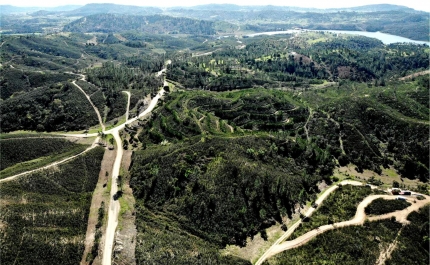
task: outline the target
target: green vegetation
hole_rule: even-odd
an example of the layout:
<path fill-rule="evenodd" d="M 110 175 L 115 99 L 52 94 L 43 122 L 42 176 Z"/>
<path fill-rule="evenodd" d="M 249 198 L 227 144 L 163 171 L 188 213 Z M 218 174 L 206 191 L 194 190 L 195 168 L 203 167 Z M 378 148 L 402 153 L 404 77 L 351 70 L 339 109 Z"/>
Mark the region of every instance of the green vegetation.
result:
<path fill-rule="evenodd" d="M 390 244 L 395 244 L 394 250 L 386 261 L 386 264 L 420 264 L 424 265 L 429 263 L 429 242 L 428 238 L 429 228 L 428 224 L 429 216 L 429 205 L 419 210 L 419 212 L 413 212 L 407 217 L 411 223 L 405 226 L 392 220 L 385 220 L 374 222 L 367 222 L 362 226 L 354 226 L 341 228 L 323 233 L 303 246 L 283 252 L 262 263 L 266 265 L 288 264 L 374 264 L 382 252 L 387 250 Z"/>
<path fill-rule="evenodd" d="M 397 246 L 391 254 L 391 258 L 386 261 L 387 265 L 416 264 L 423 264 L 421 265 L 429 264 L 429 251 L 430 247 L 429 242 L 429 224 L 428 226 L 429 218 L 430 206 L 426 205 L 417 212 L 412 212 L 408 217 L 408 219 L 411 223 L 403 228 L 398 238 Z"/>
<path fill-rule="evenodd" d="M 197 136 L 184 143 L 157 148 L 148 147 L 145 151 L 134 152 L 130 183 L 136 200 L 152 212 L 165 215 L 178 221 L 183 229 L 212 243 L 221 246 L 228 244 L 236 244 L 242 246 L 246 244 L 246 238 L 254 235 L 277 222 L 282 222 L 282 216 L 291 216 L 295 203 L 303 203 L 315 197 L 316 184 L 323 178 L 329 181 L 330 170 L 325 169 L 328 165 L 317 148 L 302 141 L 298 142 L 281 140 L 263 135 L 232 138 L 213 137 L 201 138 Z"/>
<path fill-rule="evenodd" d="M 65 139 L 53 138 L 50 137 L 46 138 L 23 138 L 15 139 L 13 138 L 2 140 L 0 142 L 1 151 L 0 156 L 0 178 L 5 178 L 9 176 L 44 166 L 48 164 L 76 154 L 82 152 L 88 147 L 87 145 L 77 144 Z"/>
<path fill-rule="evenodd" d="M 362 7 L 329 9 L 325 10 L 313 8 L 305 8 L 286 6 L 273 6 L 261 5 L 260 7 L 252 6 L 218 5 L 206 5 L 182 9 L 177 9 L 169 10 L 168 13 L 177 16 L 182 16 L 200 19 L 210 19 L 218 21 L 226 21 L 241 25 L 241 30 L 261 32 L 285 30 L 297 27 L 302 28 L 319 30 L 328 29 L 366 31 L 374 32 L 379 31 L 418 40 L 428 41 L 429 33 L 429 22 L 428 13 L 411 9 L 401 6 L 388 5 L 380 9 L 375 5 L 371 5 Z"/>
<path fill-rule="evenodd" d="M 403 200 L 387 200 L 380 198 L 375 200 L 365 208 L 365 213 L 367 214 L 376 215 L 380 215 L 404 209 L 411 205 L 412 204 L 408 202 Z"/>
<path fill-rule="evenodd" d="M 68 83 L 60 83 L 47 87 L 42 87 L 6 100 L 1 103 L 1 132 L 8 132 L 18 130 L 55 131 L 83 130 L 97 124 L 98 120 L 92 107 L 81 91 L 72 84 Z"/>
<path fill-rule="evenodd" d="M 105 204 L 102 200 L 100 208 L 98 210 L 98 215 L 96 227 L 96 230 L 94 238 L 94 242 L 90 252 L 87 254 L 86 261 L 88 261 L 91 265 L 95 258 L 98 254 L 98 252 L 100 244 L 100 240 L 102 236 L 102 231 L 101 231 L 105 217 Z"/>
<path fill-rule="evenodd" d="M 62 73 L 66 71 L 72 71 L 88 65 L 84 60 L 80 60 L 81 56 L 81 48 L 79 43 L 77 42 L 78 38 L 74 39 L 61 36 L 52 37 L 48 36 L 41 37 L 33 35 L 19 36 L 6 36 L 2 35 L 2 42 L 4 42 L 0 57 L 2 61 L 15 66 L 19 65 L 22 70 L 33 69 L 36 71 L 62 71 L 55 74 L 45 73 L 45 78 L 43 78 L 43 73 L 35 74 L 37 79 L 49 81 L 46 77 L 58 79 L 61 78 Z M 19 81 L 8 81 L 12 83 L 19 83 Z M 30 76 L 27 71 L 23 74 Z M 6 89 L 8 90 L 12 92 L 12 89 Z M 27 81 L 25 77 L 23 81 Z M 33 78 L 34 82 L 37 80 Z"/>
<path fill-rule="evenodd" d="M 376 184 L 388 178 L 378 177 L 383 171 L 412 179 L 420 192 L 428 192 L 428 184 L 418 185 L 418 180 L 427 183 L 429 174 L 429 84 L 427 75 L 402 81 L 401 77 L 428 69 L 428 46 L 403 44 L 383 45 L 379 40 L 316 32 L 247 38 L 242 36 L 251 30 L 276 30 L 304 25 L 311 28 L 332 28 L 388 31 L 394 28 L 406 36 L 428 36 L 428 18 L 419 12 L 402 8 L 371 7 L 384 11 L 324 13 L 298 13 L 282 8 L 278 10 L 236 10 L 234 6 L 211 14 L 205 9 L 136 9 L 130 14 L 123 13 L 130 8 L 101 5 L 90 5 L 69 13 L 48 13 L 42 11 L 17 18 L 5 17 L 5 27 L 17 32 L 24 30 L 55 32 L 62 28 L 71 32 L 22 36 L 2 35 L 1 70 L 1 131 L 34 130 L 40 132 L 86 130 L 99 123 L 87 99 L 71 82 L 75 81 L 90 97 L 101 113 L 108 129 L 125 121 L 126 91 L 131 93 L 131 118 L 148 106 L 147 96 L 154 97 L 166 77 L 174 87 L 160 101 L 148 119 L 126 126 L 122 141 L 124 148 L 133 150 L 130 182 L 137 207 L 121 202 L 121 214 L 136 209 L 136 263 L 195 264 L 250 264 L 244 260 L 220 254 L 219 249 L 228 245 L 245 246 L 248 239 L 260 234 L 265 240 L 273 236 L 265 230 L 276 224 L 286 228 L 283 219 L 292 217 L 298 207 L 314 201 L 322 183 L 331 184 L 334 167 L 353 166 L 360 174 L 366 169 L 372 170 L 367 181 Z M 8 206 L 1 209 L 1 244 L 6 263 L 69 263 L 77 264 L 82 252 L 82 238 L 101 151 L 91 152 L 55 169 L 37 173 L 2 185 L 1 201 Z M 364 228 L 349 228 L 331 232 L 316 239 L 329 244 L 313 249 L 315 255 L 306 256 L 307 248 L 294 250 L 297 255 L 288 261 L 297 264 L 328 259 L 329 247 L 337 247 L 340 252 L 333 259 L 335 264 L 373 263 L 379 253 L 378 240 L 384 245 L 392 241 L 400 228 L 399 224 L 385 221 L 369 224 Z M 369 188 L 345 186 L 334 194 L 293 236 L 319 225 L 351 219 L 359 202 L 371 192 Z M 9 161 L 29 160 L 26 165 L 35 165 L 58 158 L 85 146 L 63 146 L 52 139 L 33 149 L 23 151 L 23 158 L 12 157 Z M 99 212 L 95 245 L 86 258 L 90 262 L 96 257 L 103 217 Z M 156 77 L 155 73 L 163 69 L 166 60 L 171 60 L 164 75 Z M 66 25 L 65 14 L 81 17 Z M 36 140 L 23 140 L 21 147 L 35 144 Z M 77 72 L 84 74 L 87 81 L 78 80 Z M 179 17 L 185 12 L 190 16 L 201 20 Z M 114 185 L 109 177 L 107 189 Z M 96 14 L 105 9 L 108 14 Z M 24 170 L 23 164 L 14 164 Z"/>
<path fill-rule="evenodd" d="M 390 220 L 384 220 L 382 221 L 366 223 L 362 226 L 351 226 L 325 232 L 312 240 L 303 246 L 283 252 L 271 258 L 263 263 L 265 265 L 286 264 L 343 264 L 347 265 L 364 264 L 375 264 L 381 252 L 381 247 L 386 249 L 391 242 L 393 242 L 402 226 L 401 224 Z"/>
<path fill-rule="evenodd" d="M 402 45 L 396 44 L 384 45 L 378 40 L 360 36 L 344 36 L 334 37 L 328 33 L 302 33 L 291 38 L 273 37 L 257 37 L 244 40 L 245 46 L 239 49 L 232 47 L 225 49 L 209 48 L 214 53 L 204 56 L 192 57 L 192 52 L 186 53 L 178 53 L 173 59 L 172 68 L 167 71 L 167 78 L 180 83 L 187 88 L 205 89 L 209 90 L 220 91 L 253 87 L 283 87 L 291 89 L 300 88 L 306 88 L 316 84 L 323 84 L 325 80 L 333 81 L 348 80 L 372 83 L 376 85 L 384 86 L 387 79 L 404 75 L 408 70 L 427 69 L 428 65 L 426 46 L 414 45 Z M 310 40 L 323 38 L 326 40 L 309 44 Z"/>
<path fill-rule="evenodd" d="M 67 136 L 59 135 L 44 133 L 40 133 L 28 131 L 17 131 L 19 132 L 7 133 L 1 133 L 0 136 L 0 140 L 4 140 L 16 138 L 56 138 L 65 137 Z"/>
<path fill-rule="evenodd" d="M 294 239 L 306 233 L 323 225 L 331 224 L 349 220 L 354 217 L 359 203 L 366 197 L 372 193 L 371 187 L 363 186 L 343 185 L 328 196 L 313 215 L 305 219 L 303 223 L 297 228 L 288 240 Z"/>
<path fill-rule="evenodd" d="M 63 82 L 73 78 L 74 76 L 64 73 L 35 72 L 33 71 L 22 71 L 17 69 L 11 68 L 6 68 L 2 67 L 4 68 L 0 68 L 0 76 L 1 98 L 4 100 L 8 98 L 13 95 L 18 95 L 21 93 L 27 92 L 34 88 L 44 86 L 48 86 L 59 82 Z"/>
<path fill-rule="evenodd" d="M 136 95 L 143 97 L 148 94 L 156 92 L 162 86 L 162 82 L 161 78 L 155 78 L 151 71 L 159 69 L 162 64 L 154 59 L 153 64 L 139 64 L 138 61 L 130 59 L 129 63 L 140 65 L 140 67 L 132 69 L 121 65 L 116 66 L 114 63 L 104 63 L 101 68 L 88 69 L 87 72 L 89 82 L 103 88 L 92 94 L 91 98 L 100 111 L 104 111 L 104 106 L 108 106 L 108 110 L 106 120 L 109 121 L 119 117 L 125 114 L 127 105 L 127 96 L 121 91 L 126 90 L 130 90 L 134 97 L 131 98 L 130 107 L 133 108 L 139 99 Z"/>
<path fill-rule="evenodd" d="M 53 138 L 38 138 L 14 139 L 13 138 L 9 139 L 0 141 L 1 149 L 2 151 L 0 155 L 0 170 L 2 170 L 18 163 L 34 159 L 42 156 L 46 156 L 59 154 L 77 146 L 77 145 L 70 141 L 65 139 Z"/>
<path fill-rule="evenodd" d="M 255 89 L 225 93 L 197 92 L 176 92 L 166 96 L 167 103 L 162 107 L 156 110 L 152 116 L 153 118 L 137 137 L 145 145 L 151 143 L 159 143 L 165 139 L 174 142 L 191 136 L 212 134 L 216 135 L 235 134 L 242 135 L 253 130 L 271 131 L 280 138 L 288 138 L 290 131 L 300 130 L 309 114 L 308 110 L 294 100 L 291 95 L 280 91 L 269 91 L 262 89 Z"/>
<path fill-rule="evenodd" d="M 205 264 L 228 265 L 251 265 L 250 262 L 231 255 L 224 256 L 219 253 L 218 246 L 210 243 L 200 238 L 193 235 L 181 227 L 178 220 L 166 216 L 162 213 L 158 214 L 148 210 L 139 202 L 136 211 L 136 224 L 138 232 L 136 239 L 136 264 L 149 263 L 186 265 L 191 264 Z"/>
<path fill-rule="evenodd" d="M 100 163 L 105 149 L 97 148 L 65 164 L 61 165 L 56 169 L 47 170 L 21 177 L 14 181 L 0 184 L 1 193 L 0 197 L 3 205 L 0 209 L 0 221 L 1 225 L 0 242 L 3 264 L 78 264 L 82 258 L 86 229 L 92 194 L 98 179 L 100 168 Z"/>
<path fill-rule="evenodd" d="M 76 20 L 65 26 L 64 31 L 79 32 L 83 33 L 88 32 L 103 32 L 107 33 L 116 32 L 121 32 L 133 30 L 138 30 L 150 33 L 167 34 L 177 34 L 210 35 L 215 34 L 214 26 L 214 22 L 203 20 L 198 20 L 186 18 L 177 18 L 173 17 L 156 15 L 146 16 L 107 14 L 95 14 Z"/>
<path fill-rule="evenodd" d="M 339 165 L 346 165 L 349 161 L 356 165 L 359 172 L 365 169 L 370 169 L 377 173 L 381 173 L 380 165 L 388 169 L 388 165 L 392 164 L 402 176 L 412 179 L 418 178 L 425 183 L 428 179 L 429 166 L 428 137 L 427 131 L 429 127 L 429 122 L 423 118 L 428 116 L 429 109 L 423 106 L 417 98 L 428 97 L 428 87 L 418 87 L 414 92 L 411 85 L 392 83 L 382 90 L 375 88 L 369 89 L 363 84 L 350 83 L 341 85 L 338 90 L 326 91 L 330 94 L 312 92 L 305 94 L 308 102 L 314 100 L 314 104 L 324 104 L 323 108 L 331 118 L 339 123 L 345 154 L 339 157 Z M 391 102 L 395 102 L 397 107 L 380 99 L 384 97 L 389 97 Z M 361 93 L 357 95 L 357 89 L 362 89 Z M 343 92 L 349 91 L 344 97 Z M 406 113 L 407 109 L 414 110 Z M 319 99 L 315 97 L 325 95 Z M 333 94 L 338 91 L 337 97 Z M 403 133 L 398 135 L 399 130 Z"/>

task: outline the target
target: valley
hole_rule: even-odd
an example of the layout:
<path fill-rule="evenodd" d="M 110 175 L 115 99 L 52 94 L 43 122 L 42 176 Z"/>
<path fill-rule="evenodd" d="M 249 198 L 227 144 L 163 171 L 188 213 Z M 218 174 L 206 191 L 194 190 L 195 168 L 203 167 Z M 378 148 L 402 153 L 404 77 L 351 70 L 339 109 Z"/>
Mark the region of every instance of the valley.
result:
<path fill-rule="evenodd" d="M 2 264 L 246 264 L 428 264 L 428 211 L 430 202 L 429 167 L 429 78 L 428 13 L 394 5 L 378 5 L 344 9 L 307 9 L 264 6 L 206 5 L 183 8 L 162 8 L 104 4 L 90 4 L 42 11 L 8 6 L 2 7 L 0 70 L 0 247 Z M 326 29 L 389 33 L 427 43 L 386 42 L 366 36 L 332 33 Z M 273 35 L 260 34 L 268 31 L 284 31 Z"/>

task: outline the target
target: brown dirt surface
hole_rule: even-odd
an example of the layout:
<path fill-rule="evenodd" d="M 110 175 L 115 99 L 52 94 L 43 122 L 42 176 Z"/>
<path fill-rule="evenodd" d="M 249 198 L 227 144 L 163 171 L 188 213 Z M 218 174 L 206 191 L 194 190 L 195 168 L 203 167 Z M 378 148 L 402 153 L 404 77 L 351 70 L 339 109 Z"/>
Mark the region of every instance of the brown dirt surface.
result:
<path fill-rule="evenodd" d="M 428 75 L 430 74 L 430 70 L 424 70 L 426 71 L 419 72 L 403 77 L 399 78 L 399 80 L 404 80 L 416 77 L 422 75 Z"/>
<path fill-rule="evenodd" d="M 86 262 L 86 258 L 92 247 L 94 243 L 95 233 L 96 229 L 95 227 L 98 221 L 98 210 L 100 207 L 102 201 L 105 201 L 105 215 L 107 215 L 107 210 L 106 208 L 108 204 L 109 194 L 107 194 L 107 199 L 106 196 L 107 182 L 112 173 L 112 168 L 116 155 L 116 151 L 106 150 L 104 154 L 99 175 L 99 179 L 93 194 L 90 211 L 87 229 L 85 243 L 85 248 L 83 256 L 80 264 L 83 265 L 89 264 Z M 99 255 L 95 258 L 93 263 L 94 265 L 101 264 L 101 256 L 99 252 Z M 104 233 L 106 229 L 105 225 L 101 226 L 101 231 Z M 100 238 L 100 243 L 104 242 Z M 108 176 L 106 176 L 106 172 L 108 172 Z M 98 249 L 102 249 L 101 247 Z"/>
<path fill-rule="evenodd" d="M 310 58 L 304 55 L 300 54 L 296 54 L 298 53 L 294 54 L 294 58 L 295 62 L 299 62 L 302 61 L 304 65 L 305 64 L 311 64 L 309 63 L 313 62 Z M 315 61 L 314 63 L 316 64 Z"/>
<path fill-rule="evenodd" d="M 351 68 L 353 67 L 347 66 L 340 66 L 336 69 L 338 69 L 338 74 L 339 78 L 349 78 L 351 74 L 351 73 L 355 72 L 355 69 Z"/>
<path fill-rule="evenodd" d="M 366 215 L 364 211 L 365 207 L 371 203 L 374 200 L 378 198 L 390 199 L 394 199 L 398 196 L 388 195 L 371 195 L 367 197 L 358 205 L 355 217 L 352 220 L 336 223 L 332 225 L 325 225 L 311 231 L 293 240 L 284 242 L 283 243 L 272 246 L 265 254 L 256 264 L 260 264 L 266 259 L 281 252 L 294 248 L 298 247 L 308 242 L 319 234 L 323 233 L 329 230 L 336 229 L 342 227 L 357 225 L 363 225 L 366 218 Z M 387 214 L 372 217 L 368 218 L 369 221 L 373 221 L 392 218 L 390 217 L 395 217 L 397 221 L 404 224 L 408 224 L 407 216 L 412 212 L 417 210 L 430 202 L 430 197 L 426 196 L 426 199 L 417 202 L 412 204 L 412 205 L 401 211 L 398 211 Z M 413 201 L 413 198 L 407 198 L 408 200 Z"/>
<path fill-rule="evenodd" d="M 129 185 L 129 178 L 127 177 L 126 182 L 123 189 L 124 193 L 122 198 L 120 200 L 121 206 L 121 210 L 120 214 L 118 227 L 117 232 L 115 238 L 115 245 L 114 249 L 122 251 L 114 251 L 114 255 L 113 264 L 124 265 L 132 265 L 136 264 L 135 255 L 136 240 L 137 230 L 135 224 L 135 216 L 134 209 L 135 201 L 133 195 L 132 190 Z M 131 162 L 132 151 L 124 150 L 121 167 L 123 170 L 123 172 L 128 172 L 130 166 Z M 128 177 L 128 173 L 124 173 L 124 175 Z M 123 204 L 127 205 L 125 208 Z"/>
<path fill-rule="evenodd" d="M 398 241 L 397 240 L 397 239 L 401 232 L 403 228 L 398 232 L 398 233 L 395 239 L 386 249 L 382 249 L 381 253 L 376 262 L 375 265 L 384 265 L 386 260 L 390 258 L 391 257 L 391 253 L 396 249 Z"/>

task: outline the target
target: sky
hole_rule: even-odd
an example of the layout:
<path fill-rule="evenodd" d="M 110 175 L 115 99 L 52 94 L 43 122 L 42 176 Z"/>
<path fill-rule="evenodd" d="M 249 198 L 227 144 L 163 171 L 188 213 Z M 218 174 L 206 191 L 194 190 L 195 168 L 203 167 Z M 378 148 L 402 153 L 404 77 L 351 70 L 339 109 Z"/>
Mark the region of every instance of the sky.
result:
<path fill-rule="evenodd" d="M 326 1 L 316 0 L 304 0 L 300 1 L 286 0 L 267 0 L 263 1 L 259 0 L 184 0 L 180 1 L 164 0 L 151 1 L 139 0 L 61 0 L 57 1 L 47 0 L 40 0 L 36 1 L 32 0 L 2 0 L 0 4 L 7 4 L 17 6 L 33 6 L 48 7 L 66 5 L 84 5 L 88 3 L 114 3 L 126 5 L 147 6 L 156 6 L 160 7 L 177 6 L 189 6 L 213 3 L 225 3 L 241 5 L 266 5 L 291 6 L 321 8 L 335 8 L 359 6 L 373 4 L 389 4 L 402 5 L 419 10 L 430 12 L 430 4 L 424 4 L 426 0 L 380 0 L 359 0 L 355 1 L 335 0 Z"/>

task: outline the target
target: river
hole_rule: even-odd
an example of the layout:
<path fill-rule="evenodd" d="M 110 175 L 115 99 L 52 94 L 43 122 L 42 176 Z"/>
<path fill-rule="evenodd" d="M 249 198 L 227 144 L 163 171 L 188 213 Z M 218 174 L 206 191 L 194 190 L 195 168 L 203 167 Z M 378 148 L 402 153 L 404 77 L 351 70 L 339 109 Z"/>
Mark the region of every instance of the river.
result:
<path fill-rule="evenodd" d="M 325 32 L 329 32 L 334 33 L 341 34 L 360 35 L 381 40 L 384 44 L 399 43 L 403 43 L 405 42 L 410 43 L 421 44 L 425 44 L 430 46 L 430 42 L 413 40 L 403 37 L 384 33 L 378 32 L 353 31 L 335 30 L 308 30 L 295 30 L 277 31 L 265 32 L 250 34 L 246 36 L 251 37 L 265 35 L 288 34 L 300 33 L 308 31 Z"/>

